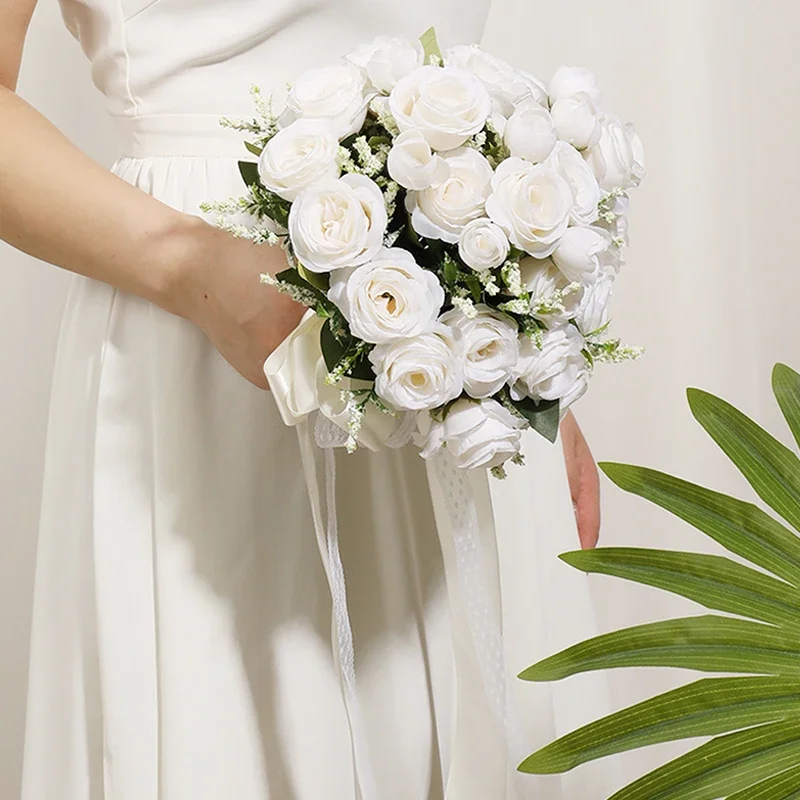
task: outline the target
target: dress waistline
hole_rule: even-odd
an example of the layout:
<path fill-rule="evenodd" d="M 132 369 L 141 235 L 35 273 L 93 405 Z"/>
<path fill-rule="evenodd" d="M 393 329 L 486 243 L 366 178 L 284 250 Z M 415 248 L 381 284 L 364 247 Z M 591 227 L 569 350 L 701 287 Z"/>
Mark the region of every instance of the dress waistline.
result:
<path fill-rule="evenodd" d="M 220 121 L 221 115 L 199 114 L 160 114 L 139 116 L 115 116 L 114 120 L 121 156 L 135 158 L 164 157 L 232 158 L 247 159 L 248 155 L 244 145 L 246 133 L 221 127 Z"/>

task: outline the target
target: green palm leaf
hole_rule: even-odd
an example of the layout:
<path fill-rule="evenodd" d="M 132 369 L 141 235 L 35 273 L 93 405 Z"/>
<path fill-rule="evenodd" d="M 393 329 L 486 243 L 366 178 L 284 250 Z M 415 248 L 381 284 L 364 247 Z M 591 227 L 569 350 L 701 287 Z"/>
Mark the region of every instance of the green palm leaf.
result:
<path fill-rule="evenodd" d="M 525 670 L 518 677 L 535 682 L 558 680 L 578 673 L 618 667 L 665 666 L 711 672 L 728 672 L 800 676 L 800 640 L 796 635 L 776 627 L 739 619 L 706 615 L 642 625 L 603 635 L 572 647 Z"/>
<path fill-rule="evenodd" d="M 773 368 L 772 382 L 773 390 L 782 412 L 798 445 L 800 446 L 800 374 L 783 364 L 778 364 Z"/>
<path fill-rule="evenodd" d="M 800 764 L 747 788 L 730 796 L 728 800 L 800 800 Z"/>
<path fill-rule="evenodd" d="M 574 552 L 561 555 L 562 560 L 581 571 L 611 575 L 669 591 L 695 601 L 709 608 L 795 629 L 800 628 L 800 592 L 796 588 L 756 570 L 719 556 L 682 553 L 671 551 L 625 548 L 604 548 L 599 550 Z"/>
<path fill-rule="evenodd" d="M 687 393 L 691 410 L 697 420 L 740 470 L 762 500 L 800 531 L 800 461 L 795 454 L 742 413 L 721 399 L 697 389 L 690 389 Z"/>
<path fill-rule="evenodd" d="M 749 787 L 796 765 L 800 754 L 800 720 L 789 720 L 769 724 L 718 737 L 645 776 L 614 794 L 609 800 L 713 800 Z"/>
<path fill-rule="evenodd" d="M 730 551 L 800 587 L 800 539 L 758 507 L 651 469 L 621 464 L 601 463 L 600 468 L 620 488 L 649 500 L 676 515 L 709 536 Z"/>
<path fill-rule="evenodd" d="M 706 678 L 643 702 L 586 726 L 546 746 L 520 764 L 520 771 L 538 774 L 553 774 L 567 771 L 583 763 L 627 750 L 669 741 L 715 735 L 800 715 L 800 678 L 759 677 Z"/>
<path fill-rule="evenodd" d="M 617 464 L 603 464 L 604 471 L 618 486 L 653 502 L 694 526 L 751 565 L 723 557 L 658 550 L 615 548 L 564 554 L 563 560 L 581 571 L 605 574 L 672 592 L 730 616 L 708 615 L 642 625 L 600 636 L 542 660 L 519 675 L 527 681 L 550 681 L 593 670 L 632 666 L 666 666 L 718 673 L 733 672 L 743 676 L 706 678 L 615 713 L 558 739 L 523 761 L 521 771 L 539 774 L 563 772 L 591 760 L 661 742 L 700 737 L 716 737 L 617 792 L 610 800 L 800 800 L 800 537 L 756 506 L 653 470 Z M 794 453 L 728 403 L 698 390 L 689 390 L 688 397 L 694 416 L 745 476 L 760 497 L 795 528 L 800 530 L 800 461 Z M 773 371 L 773 391 L 796 442 L 800 445 L 800 374 L 779 364 Z"/>

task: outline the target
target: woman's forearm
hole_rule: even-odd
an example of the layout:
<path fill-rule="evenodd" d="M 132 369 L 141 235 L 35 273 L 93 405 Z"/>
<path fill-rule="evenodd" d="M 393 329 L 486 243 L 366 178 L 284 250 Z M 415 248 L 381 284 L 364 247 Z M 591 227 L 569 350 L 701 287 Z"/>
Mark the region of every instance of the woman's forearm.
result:
<path fill-rule="evenodd" d="M 80 274 L 95 278 L 181 314 L 175 303 L 176 289 L 194 259 L 204 260 L 208 245 L 213 246 L 217 231 L 199 219 L 178 212 L 119 179 L 91 160 L 65 138 L 48 120 L 9 89 L 0 85 L 0 238 L 35 257 Z"/>

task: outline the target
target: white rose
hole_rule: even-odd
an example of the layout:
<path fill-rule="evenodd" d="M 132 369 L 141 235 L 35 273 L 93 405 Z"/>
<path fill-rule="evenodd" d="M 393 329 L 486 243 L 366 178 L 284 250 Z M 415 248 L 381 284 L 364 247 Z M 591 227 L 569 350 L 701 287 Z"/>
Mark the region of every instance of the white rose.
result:
<path fill-rule="evenodd" d="M 335 131 L 326 121 L 300 119 L 280 131 L 266 144 L 259 160 L 259 175 L 265 187 L 286 200 L 293 201 L 302 190 L 318 182 L 339 178 L 340 171 L 336 160 L 339 144 Z"/>
<path fill-rule="evenodd" d="M 562 412 L 583 395 L 588 387 L 589 372 L 586 360 L 582 352 L 585 342 L 579 331 L 572 324 L 542 332 L 542 347 L 538 348 L 530 338 L 523 335 L 520 339 L 520 358 L 511 391 L 514 400 L 529 397 L 535 400 L 561 401 Z"/>
<path fill-rule="evenodd" d="M 601 133 L 601 128 L 595 107 L 589 95 L 582 93 L 557 99 L 550 108 L 553 122 L 558 139 L 567 143 L 580 150 L 588 148 L 596 144 L 599 140 Z"/>
<path fill-rule="evenodd" d="M 608 191 L 618 188 L 627 189 L 639 185 L 645 174 L 644 157 L 641 141 L 631 124 L 623 124 L 618 118 L 605 114 L 601 120 L 601 133 L 599 141 L 585 152 L 585 157 L 602 188 Z"/>
<path fill-rule="evenodd" d="M 406 201 L 407 209 L 411 214 L 412 227 L 420 236 L 452 243 L 458 242 L 461 232 L 468 223 L 484 216 L 486 200 L 491 190 L 493 171 L 487 159 L 475 149 L 463 147 L 441 155 L 449 168 L 449 176 L 443 184 L 418 192 L 409 192 Z"/>
<path fill-rule="evenodd" d="M 586 93 L 596 106 L 602 97 L 597 84 L 596 79 L 592 72 L 587 69 L 579 67 L 562 66 L 556 72 L 551 81 L 549 89 L 551 104 L 560 99 L 582 93 Z"/>
<path fill-rule="evenodd" d="M 436 320 L 444 302 L 444 292 L 435 274 L 420 267 L 408 251 L 398 248 L 384 248 L 368 263 L 353 269 L 338 270 L 332 273 L 328 297 L 342 312 L 349 323 L 353 335 L 367 342 L 378 344 L 415 336 L 430 328 Z"/>
<path fill-rule="evenodd" d="M 501 228 L 486 218 L 480 218 L 472 221 L 465 226 L 461 232 L 459 239 L 459 256 L 466 265 L 477 272 L 482 272 L 496 268 L 503 264 L 508 256 L 510 249 L 510 242 Z"/>
<path fill-rule="evenodd" d="M 501 465 L 519 453 L 521 448 L 522 432 L 526 426 L 525 422 L 495 401 L 490 399 L 477 403 L 462 398 L 453 404 L 442 421 L 435 420 L 428 414 L 419 414 L 421 454 L 423 458 L 428 459 L 435 455 L 444 445 L 458 468 L 471 469 L 481 468 L 490 469 Z"/>
<path fill-rule="evenodd" d="M 493 190 L 486 204 L 487 215 L 504 230 L 513 245 L 536 257 L 543 258 L 551 254 L 567 228 L 573 203 L 571 190 L 568 184 L 555 170 L 543 165 L 533 165 L 521 159 L 511 157 L 500 163 L 492 181 Z"/>
<path fill-rule="evenodd" d="M 579 330 L 586 336 L 597 332 L 608 324 L 610 317 L 610 303 L 613 291 L 613 278 L 608 275 L 603 275 L 593 284 L 585 289 L 582 300 L 575 317 Z"/>
<path fill-rule="evenodd" d="M 552 254 L 552 258 L 555 264 L 568 280 L 584 283 L 592 282 L 599 276 L 601 265 L 601 256 L 609 247 L 610 241 L 607 233 L 601 229 L 588 227 L 570 227 L 566 231 Z"/>
<path fill-rule="evenodd" d="M 331 124 L 340 140 L 360 131 L 365 121 L 369 97 L 366 91 L 365 80 L 359 69 L 350 64 L 342 64 L 311 70 L 303 74 L 290 89 L 286 102 L 286 108 L 281 117 L 281 126 L 286 126 L 300 118 L 326 120 Z"/>
<path fill-rule="evenodd" d="M 495 394 L 510 380 L 518 358 L 518 327 L 510 318 L 484 305 L 477 305 L 475 317 L 467 317 L 459 309 L 452 309 L 440 317 L 441 322 L 459 332 L 464 353 L 464 391 L 473 398 L 487 398 Z"/>
<path fill-rule="evenodd" d="M 424 60 L 423 50 L 419 42 L 411 42 L 400 37 L 379 36 L 373 42 L 362 46 L 346 56 L 347 60 L 362 70 L 373 87 L 381 93 L 388 94 L 400 79 L 405 77 L 423 64 Z"/>
<path fill-rule="evenodd" d="M 550 113 L 543 107 L 533 100 L 529 100 L 517 107 L 507 122 L 504 129 L 504 141 L 512 156 L 524 159 L 536 163 L 543 161 L 550 155 L 557 141 L 556 131 Z"/>
<path fill-rule="evenodd" d="M 598 218 L 598 205 L 602 196 L 600 187 L 591 169 L 575 148 L 565 142 L 558 142 L 546 164 L 554 169 L 565 179 L 571 190 L 573 198 L 573 205 L 570 215 L 571 221 L 577 225 L 592 225 Z"/>
<path fill-rule="evenodd" d="M 457 148 L 475 134 L 482 130 L 491 111 L 491 98 L 479 79 L 466 70 L 450 67 L 423 66 L 399 81 L 391 93 L 389 107 L 401 132 L 408 130 L 419 130 L 433 149 L 442 151 Z"/>
<path fill-rule="evenodd" d="M 537 259 L 527 257 L 520 262 L 520 270 L 522 282 L 529 294 L 533 305 L 545 303 L 552 303 L 556 292 L 563 292 L 571 283 L 556 266 L 551 258 Z M 566 322 L 574 317 L 581 302 L 584 288 L 566 293 L 563 297 L 559 308 L 535 313 L 536 317 L 547 323 Z"/>
<path fill-rule="evenodd" d="M 548 93 L 545 84 L 537 78 L 524 70 L 520 70 L 519 75 L 525 83 L 528 91 L 533 99 L 541 105 L 547 107 L 548 105 Z"/>
<path fill-rule="evenodd" d="M 439 155 L 434 152 L 420 131 L 408 130 L 396 137 L 388 157 L 387 166 L 390 176 L 401 186 L 410 190 L 421 190 L 440 185 L 446 181 L 450 174 L 448 163 Z"/>
<path fill-rule="evenodd" d="M 507 63 L 484 51 L 477 44 L 457 46 L 446 52 L 444 58 L 446 65 L 463 69 L 473 74 L 483 83 L 491 98 L 493 111 L 507 117 L 511 114 L 517 104 L 532 96 L 533 88 L 537 89 L 536 100 L 540 98 L 538 81 L 517 71 Z"/>
<path fill-rule="evenodd" d="M 336 180 L 318 184 L 301 192 L 290 208 L 288 227 L 292 245 L 297 259 L 310 271 L 320 273 L 346 267 L 358 266 L 372 259 L 381 248 L 387 224 L 387 214 L 381 190 L 373 181 L 362 175 L 350 174 Z"/>
<path fill-rule="evenodd" d="M 458 397 L 463 391 L 463 351 L 454 331 L 447 326 L 439 324 L 429 331 L 415 337 L 377 346 L 371 351 L 369 357 L 376 374 L 375 391 L 384 400 L 398 410 L 429 410 L 437 408 Z"/>

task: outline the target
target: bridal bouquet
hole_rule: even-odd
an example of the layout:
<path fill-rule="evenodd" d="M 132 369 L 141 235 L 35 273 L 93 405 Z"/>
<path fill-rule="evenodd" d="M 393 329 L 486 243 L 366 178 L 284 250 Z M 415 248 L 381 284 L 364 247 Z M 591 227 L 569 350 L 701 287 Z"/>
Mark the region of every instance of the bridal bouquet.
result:
<path fill-rule="evenodd" d="M 561 67 L 547 85 L 474 46 L 458 46 L 442 54 L 431 30 L 418 43 L 384 36 L 346 56 L 341 63 L 302 74 L 290 88 L 280 113 L 254 88 L 258 111 L 254 119 L 222 122 L 247 134 L 247 148 L 259 160 L 239 162 L 247 196 L 204 206 L 231 232 L 285 248 L 289 269 L 262 279 L 311 309 L 302 323 L 265 365 L 284 420 L 293 425 L 317 409 L 347 432 L 348 449 L 360 443 L 372 448 L 414 437 L 426 459 L 445 446 L 459 468 L 487 467 L 502 475 L 504 462 L 520 460 L 521 430 L 531 427 L 554 441 L 561 415 L 586 391 L 594 363 L 634 358 L 638 351 L 606 337 L 613 284 L 622 262 L 627 230 L 628 193 L 644 176 L 642 145 L 632 126 L 602 110 L 595 78 L 585 68 Z"/>

